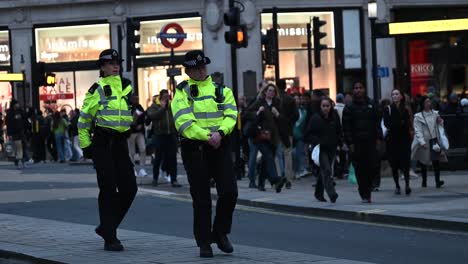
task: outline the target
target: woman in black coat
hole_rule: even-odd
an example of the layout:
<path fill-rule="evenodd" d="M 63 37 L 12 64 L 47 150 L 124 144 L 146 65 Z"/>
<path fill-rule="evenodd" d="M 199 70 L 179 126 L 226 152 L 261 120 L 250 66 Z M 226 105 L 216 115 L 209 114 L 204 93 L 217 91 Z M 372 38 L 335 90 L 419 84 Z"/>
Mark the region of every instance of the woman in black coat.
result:
<path fill-rule="evenodd" d="M 331 99 L 327 97 L 323 97 L 320 101 L 320 111 L 312 116 L 308 123 L 305 135 L 306 142 L 311 144 L 313 146 L 320 144 L 319 164 L 320 170 L 320 174 L 317 181 L 315 191 L 315 198 L 320 201 L 325 202 L 324 193 L 324 189 L 325 189 L 332 203 L 336 202 L 338 195 L 335 190 L 332 178 L 332 170 L 337 148 L 341 140 L 341 127 L 339 117 L 337 113 L 333 108 L 333 103 Z"/>
<path fill-rule="evenodd" d="M 405 182 L 405 192 L 408 196 L 411 192 L 409 180 L 410 180 L 409 172 L 411 156 L 411 149 L 412 133 L 413 129 L 412 124 L 412 115 L 411 111 L 407 106 L 403 95 L 400 90 L 394 89 L 391 94 L 392 98 L 392 104 L 384 108 L 383 111 L 384 124 L 387 129 L 386 141 L 388 158 L 392 169 L 392 173 L 396 188 L 394 193 L 400 195 L 401 191 L 399 183 L 399 170 L 403 171 Z"/>

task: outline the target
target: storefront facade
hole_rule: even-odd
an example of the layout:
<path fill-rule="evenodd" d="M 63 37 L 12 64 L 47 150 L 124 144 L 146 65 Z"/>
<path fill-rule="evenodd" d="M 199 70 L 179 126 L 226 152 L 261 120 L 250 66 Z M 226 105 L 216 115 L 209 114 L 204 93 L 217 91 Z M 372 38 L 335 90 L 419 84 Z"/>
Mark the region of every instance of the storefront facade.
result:
<path fill-rule="evenodd" d="M 96 69 L 89 69 L 89 66 L 94 64 L 97 57 L 102 50 L 110 48 L 110 28 L 108 23 L 103 23 L 99 24 L 85 24 L 69 26 L 36 27 L 34 31 L 36 61 L 32 61 L 34 66 L 41 62 L 45 63 L 44 67 L 47 72 L 55 73 L 56 81 L 55 86 L 38 86 L 39 107 L 43 110 L 47 108 L 54 110 L 61 109 L 71 110 L 75 108 L 81 108 L 86 93 L 89 88 L 99 77 L 99 71 Z"/>
<path fill-rule="evenodd" d="M 419 33 L 399 35 L 396 38 L 397 60 L 401 78 L 397 79 L 397 85 L 413 96 L 421 95 L 434 94 L 445 100 L 453 91 L 460 96 L 468 87 L 468 22 L 465 30 L 450 31 L 450 28 L 442 32 L 424 33 Z M 418 9 L 422 12 L 415 13 L 413 8 L 403 8 L 393 10 L 395 22 L 427 21 L 456 19 L 468 17 L 468 7 L 441 7 L 435 8 Z"/>
<path fill-rule="evenodd" d="M 137 57 L 131 70 L 124 67 L 123 76 L 132 80 L 144 108 L 151 104 L 151 98 L 163 89 L 172 89 L 166 71 L 172 65 L 180 68 L 184 52 L 191 49 L 203 49 L 213 62 L 207 67 L 210 73 L 218 73 L 226 85 L 232 86 L 230 46 L 224 42 L 224 32 L 229 29 L 223 25 L 223 13 L 228 10 L 228 0 L 208 0 L 188 1 L 184 0 L 164 1 L 137 0 L 129 2 L 108 0 L 82 1 L 63 0 L 59 5 L 53 1 L 32 5 L 16 2 L 12 4 L 0 3 L 0 27 L 9 31 L 11 64 L 7 70 L 21 73 L 21 54 L 24 58 L 26 81 L 34 86 L 34 71 L 39 62 L 45 62 L 46 71 L 58 74 L 56 87 L 30 87 L 27 95 L 33 105 L 42 107 L 48 104 L 69 108 L 80 107 L 83 96 L 87 89 L 98 76 L 94 62 L 102 49 L 111 47 L 119 50 L 126 59 L 126 35 L 124 31 L 127 17 L 141 22 L 141 55 Z M 312 88 L 320 90 L 334 98 L 337 92 L 350 92 L 352 81 L 361 80 L 367 85 L 369 95 L 373 97 L 371 69 L 370 25 L 367 13 L 367 3 L 362 1 L 290 0 L 280 1 L 254 0 L 240 0 L 244 7 L 240 20 L 248 27 L 248 47 L 237 50 L 237 78 L 239 95 L 255 95 L 257 84 L 263 79 L 274 80 L 274 68 L 262 61 L 261 34 L 272 27 L 272 8 L 277 6 L 279 31 L 279 78 L 287 78 L 289 86 L 309 91 L 309 70 L 307 64 L 306 25 L 316 15 L 327 22 L 324 28 L 328 36 L 321 41 L 328 46 L 322 53 L 322 67 L 312 69 Z M 404 50 L 424 50 L 442 40 L 435 37 L 424 43 L 425 37 L 411 39 L 377 39 L 378 64 L 389 69 L 390 75 L 379 80 L 382 97 L 388 97 L 392 88 L 401 86 L 412 92 L 418 84 L 417 77 L 445 72 L 447 76 L 437 80 L 458 91 L 465 80 L 461 78 L 465 62 L 459 61 L 460 55 L 437 55 L 441 58 L 448 57 L 455 59 L 441 64 L 450 65 L 463 65 L 445 69 L 428 66 L 429 55 L 422 59 L 405 55 Z M 409 0 L 393 1 L 379 1 L 379 16 L 376 22 L 393 22 L 408 19 L 427 19 L 414 15 L 426 13 L 418 11 L 421 5 L 438 5 L 455 9 L 466 3 L 461 0 L 446 1 L 442 3 L 434 0 L 419 4 Z M 163 25 L 170 22 L 180 23 L 188 35 L 182 46 L 176 49 L 174 61 L 170 62 L 170 50 L 162 46 L 156 35 Z M 444 42 L 450 44 L 454 37 L 463 39 L 463 35 L 446 36 Z M 1 65 L 3 46 L 0 42 L 0 71 L 6 69 Z M 188 77 L 182 71 L 182 75 L 175 77 L 176 83 Z M 21 96 L 19 87 L 12 87 L 12 93 Z M 118 38 L 118 29 L 123 30 L 123 39 Z M 413 8 L 407 15 L 401 10 Z M 411 63 L 415 72 L 411 81 Z M 436 14 L 444 11 L 434 8 Z"/>

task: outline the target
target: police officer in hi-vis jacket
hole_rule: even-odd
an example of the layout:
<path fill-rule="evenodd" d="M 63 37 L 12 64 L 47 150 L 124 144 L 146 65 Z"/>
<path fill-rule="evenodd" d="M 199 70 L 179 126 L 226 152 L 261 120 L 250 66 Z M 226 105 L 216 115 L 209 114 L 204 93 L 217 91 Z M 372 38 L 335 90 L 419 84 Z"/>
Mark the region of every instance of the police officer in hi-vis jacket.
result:
<path fill-rule="evenodd" d="M 186 52 L 184 64 L 185 70 L 190 79 L 181 83 L 177 87 L 171 106 L 176 128 L 181 136 L 181 150 L 183 162 L 187 173 L 193 204 L 194 223 L 193 227 L 196 241 L 200 249 L 200 257 L 213 257 L 213 252 L 210 243 L 216 243 L 219 249 L 227 253 L 233 252 L 233 247 L 227 236 L 231 229 L 233 212 L 235 208 L 238 193 L 231 155 L 229 137 L 233 130 L 237 120 L 237 109 L 232 89 L 215 83 L 207 73 L 206 65 L 210 63 L 210 59 L 200 50 Z M 218 196 L 215 217 L 212 225 L 212 208 L 210 188 L 210 179 L 215 179 Z"/>
<path fill-rule="evenodd" d="M 101 52 L 97 64 L 100 69 L 100 79 L 92 85 L 86 94 L 78 123 L 80 146 L 83 150 L 84 157 L 93 159 L 94 166 L 96 170 L 99 189 L 99 195 L 98 199 L 100 220 L 100 225 L 95 229 L 96 233 L 104 239 L 104 249 L 110 251 L 120 251 L 124 249 L 117 235 L 116 231 L 131 205 L 137 192 L 137 187 L 134 168 L 129 156 L 127 139 L 133 119 L 129 102 L 133 91 L 130 81 L 120 76 L 120 69 L 122 60 L 116 50 L 109 49 Z"/>

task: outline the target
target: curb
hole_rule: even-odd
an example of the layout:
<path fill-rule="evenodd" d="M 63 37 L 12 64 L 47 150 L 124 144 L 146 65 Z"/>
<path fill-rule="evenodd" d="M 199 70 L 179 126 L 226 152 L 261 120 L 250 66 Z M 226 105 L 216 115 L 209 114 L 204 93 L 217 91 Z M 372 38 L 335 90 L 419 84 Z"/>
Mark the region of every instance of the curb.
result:
<path fill-rule="evenodd" d="M 35 257 L 28 255 L 16 252 L 10 251 L 8 251 L 0 249 L 0 260 L 5 259 L 8 261 L 12 261 L 12 263 L 25 264 L 66 264 L 66 263 L 40 258 Z"/>
<path fill-rule="evenodd" d="M 253 201 L 245 199 L 238 199 L 237 203 L 241 205 L 276 210 L 283 212 L 299 214 L 300 215 L 329 218 L 355 221 L 368 223 L 387 224 L 408 227 L 430 229 L 434 229 L 444 231 L 451 231 L 468 233 L 468 223 L 446 220 L 394 215 L 390 215 L 375 213 L 358 212 L 330 209 L 305 207 L 295 206 Z M 211 196 L 218 197 L 215 194 Z"/>

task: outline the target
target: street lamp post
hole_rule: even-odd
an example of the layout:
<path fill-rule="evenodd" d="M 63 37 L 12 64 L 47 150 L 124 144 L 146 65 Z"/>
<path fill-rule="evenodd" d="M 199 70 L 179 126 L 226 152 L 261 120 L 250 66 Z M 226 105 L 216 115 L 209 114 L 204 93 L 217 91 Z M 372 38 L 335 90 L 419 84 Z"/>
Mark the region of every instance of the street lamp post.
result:
<path fill-rule="evenodd" d="M 21 67 L 21 71 L 23 76 L 22 87 L 23 106 L 24 109 L 26 106 L 26 86 L 26 76 L 25 71 L 26 67 L 24 57 L 22 53 L 21 56 L 21 61 L 20 59 Z"/>
<path fill-rule="evenodd" d="M 376 46 L 375 29 L 375 25 L 377 17 L 377 2 L 374 0 L 369 0 L 368 5 L 368 17 L 371 23 L 371 41 L 372 63 L 372 76 L 373 88 L 374 100 L 376 100 L 380 99 L 380 92 L 378 88 L 378 76 L 377 61 Z"/>

